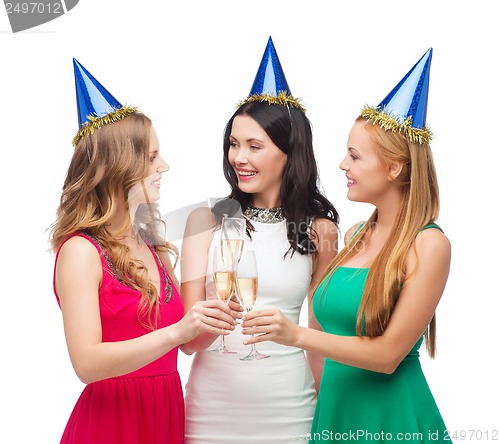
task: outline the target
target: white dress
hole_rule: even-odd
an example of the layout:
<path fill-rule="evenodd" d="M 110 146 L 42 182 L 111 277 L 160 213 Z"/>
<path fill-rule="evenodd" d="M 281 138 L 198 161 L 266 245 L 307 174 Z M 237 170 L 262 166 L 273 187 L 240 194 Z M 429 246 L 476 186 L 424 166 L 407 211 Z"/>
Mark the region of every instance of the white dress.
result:
<path fill-rule="evenodd" d="M 186 410 L 186 444 L 291 443 L 304 442 L 310 431 L 316 400 L 313 377 L 303 350 L 270 342 L 257 343 L 257 350 L 271 356 L 266 359 L 242 362 L 239 358 L 249 353 L 251 347 L 243 345 L 244 336 L 239 325 L 225 339 L 227 348 L 239 354 L 222 354 L 200 351 L 194 357 L 188 381 L 185 388 Z M 251 221 L 256 230 L 252 234 L 252 240 L 246 239 L 243 252 L 249 249 L 255 250 L 258 270 L 258 295 L 254 309 L 279 308 L 288 318 L 297 323 L 311 278 L 312 268 L 312 257 L 295 252 L 291 259 L 289 255 L 282 259 L 289 247 L 285 221 L 270 224 Z M 213 246 L 220 243 L 220 231 L 216 231 L 210 248 L 206 287 L 208 298 L 215 297 L 211 274 Z M 218 339 L 207 350 L 219 345 Z"/>

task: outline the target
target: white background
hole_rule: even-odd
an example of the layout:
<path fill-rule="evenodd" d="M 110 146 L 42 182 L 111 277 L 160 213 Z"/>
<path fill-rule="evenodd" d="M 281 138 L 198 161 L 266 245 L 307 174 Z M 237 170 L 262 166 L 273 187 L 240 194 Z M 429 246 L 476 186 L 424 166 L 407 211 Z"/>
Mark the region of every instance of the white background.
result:
<path fill-rule="evenodd" d="M 434 49 L 427 121 L 436 135 L 433 147 L 441 187 L 442 209 L 439 221 L 453 244 L 452 269 L 446 290 L 438 309 L 438 358 L 434 361 L 422 357 L 425 372 L 449 431 L 480 430 L 484 436 L 455 442 L 486 442 L 486 432 L 500 429 L 498 345 L 499 275 L 497 220 L 499 148 L 498 127 L 499 88 L 498 16 L 494 11 L 495 1 L 369 1 L 343 2 L 279 0 L 221 1 L 83 0 L 65 16 L 23 33 L 12 34 L 6 13 L 0 13 L 0 125 L 2 286 L 0 316 L 0 443 L 57 443 L 83 385 L 75 375 L 68 358 L 60 312 L 51 288 L 53 257 L 48 250 L 48 226 L 53 222 L 64 177 L 72 152 L 71 140 L 77 128 L 72 57 L 77 58 L 120 102 L 138 106 L 153 119 L 160 138 L 162 154 L 172 168 L 163 180 L 162 213 L 213 197 L 226 195 L 228 190 L 221 171 L 222 131 L 238 100 L 247 95 L 270 34 L 294 95 L 302 98 L 313 126 L 315 146 L 324 191 L 340 212 L 342 232 L 371 213 L 372 208 L 346 200 L 346 179 L 337 167 L 344 154 L 349 129 L 363 104 L 377 104 L 431 45 Z M 191 359 L 181 355 L 179 365 L 182 381 L 186 382 Z"/>

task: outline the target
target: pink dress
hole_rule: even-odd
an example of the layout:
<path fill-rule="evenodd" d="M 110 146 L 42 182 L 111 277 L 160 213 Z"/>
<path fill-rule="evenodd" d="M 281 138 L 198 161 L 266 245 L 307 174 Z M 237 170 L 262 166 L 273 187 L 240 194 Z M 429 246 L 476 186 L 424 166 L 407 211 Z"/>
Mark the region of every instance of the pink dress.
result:
<path fill-rule="evenodd" d="M 184 402 L 181 382 L 177 369 L 177 357 L 178 351 L 177 346 L 157 360 L 131 373 L 121 376 L 90 383 L 84 389 L 71 414 L 61 440 L 65 444 L 184 444 Z M 103 342 L 114 342 L 126 340 L 141 336 L 150 332 L 137 321 L 137 310 L 141 295 L 138 291 L 129 287 L 120 281 L 112 271 L 113 267 L 106 254 L 95 240 L 83 234 L 77 234 L 89 240 L 99 251 L 102 267 L 102 282 L 99 292 L 99 301 Z M 150 247 L 159 268 L 162 292 L 158 327 L 169 326 L 183 317 L 183 304 L 165 268 L 152 248 Z M 170 284 L 172 288 L 171 298 L 167 303 L 165 288 Z M 54 290 L 57 295 L 54 281 Z"/>

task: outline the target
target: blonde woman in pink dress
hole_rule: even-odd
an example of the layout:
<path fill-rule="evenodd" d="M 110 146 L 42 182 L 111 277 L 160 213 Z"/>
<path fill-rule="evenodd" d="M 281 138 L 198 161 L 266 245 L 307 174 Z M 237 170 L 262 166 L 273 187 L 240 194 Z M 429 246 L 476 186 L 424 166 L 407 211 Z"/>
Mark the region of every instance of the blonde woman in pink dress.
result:
<path fill-rule="evenodd" d="M 158 235 L 160 221 L 155 203 L 160 198 L 160 180 L 169 167 L 161 157 L 158 138 L 149 118 L 133 108 L 122 106 L 75 60 L 75 75 L 81 128 L 74 140 L 75 150 L 66 176 L 56 221 L 52 227 L 51 242 L 55 252 L 54 289 L 61 308 L 68 351 L 76 374 L 86 385 L 71 414 L 61 440 L 62 444 L 182 444 L 184 440 L 184 403 L 181 383 L 177 369 L 178 346 L 193 339 L 200 333 L 226 334 L 234 328 L 236 314 L 220 301 L 212 300 L 194 304 L 185 316 L 170 258 L 176 256 L 176 250 Z M 102 110 L 97 104 L 108 103 Z"/>

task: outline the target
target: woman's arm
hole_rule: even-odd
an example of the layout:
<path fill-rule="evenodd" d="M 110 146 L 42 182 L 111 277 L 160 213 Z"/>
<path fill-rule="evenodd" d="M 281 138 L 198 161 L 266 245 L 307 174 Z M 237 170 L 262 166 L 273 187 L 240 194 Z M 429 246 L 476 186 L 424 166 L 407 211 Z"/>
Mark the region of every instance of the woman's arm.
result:
<path fill-rule="evenodd" d="M 451 248 L 448 240 L 438 229 L 428 229 L 419 234 L 415 242 L 415 251 L 411 249 L 406 262 L 407 276 L 388 325 L 383 335 L 376 337 L 339 336 L 297 326 L 288 320 L 281 312 L 274 310 L 255 312 L 245 316 L 243 326 L 247 334 L 266 334 L 247 339 L 246 343 L 260 342 L 264 340 L 271 340 L 279 343 L 303 348 L 344 364 L 382 373 L 392 373 L 398 366 L 427 328 L 434 314 L 445 287 L 449 272 L 451 255 Z"/>
<path fill-rule="evenodd" d="M 312 308 L 312 299 L 316 285 L 318 284 L 323 273 L 338 252 L 338 229 L 331 220 L 323 219 L 316 219 L 313 223 L 313 228 L 317 235 L 317 237 L 314 241 L 319 254 L 313 256 L 313 272 L 307 295 L 308 299 L 308 328 L 321 331 L 322 330 L 314 315 Z M 307 351 L 306 355 L 314 378 L 316 391 L 318 392 L 323 370 L 324 362 L 323 356 L 313 351 Z"/>
<path fill-rule="evenodd" d="M 215 334 L 226 334 L 231 331 L 234 323 L 227 307 L 218 301 L 212 301 L 212 305 L 198 306 L 176 324 L 156 330 L 143 336 L 125 341 L 115 342 L 102 342 L 102 333 L 98 293 L 102 275 L 101 261 L 97 249 L 87 240 L 78 236 L 70 239 L 61 247 L 57 261 L 55 281 L 62 312 L 66 340 L 70 357 L 75 371 L 82 382 L 88 383 L 129 373 L 136 370 L 157 359 L 178 345 L 191 339 L 201 332 L 209 331 Z"/>

